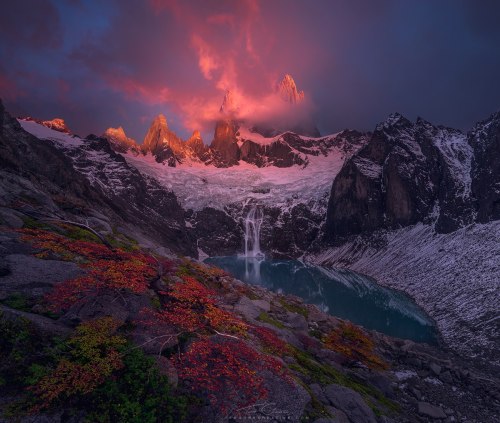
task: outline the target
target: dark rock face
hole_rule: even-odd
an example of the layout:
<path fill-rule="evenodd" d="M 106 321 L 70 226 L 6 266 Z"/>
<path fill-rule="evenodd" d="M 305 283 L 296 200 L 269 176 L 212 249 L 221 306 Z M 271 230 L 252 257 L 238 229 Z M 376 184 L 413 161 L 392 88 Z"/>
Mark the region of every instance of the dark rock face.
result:
<path fill-rule="evenodd" d="M 191 215 L 190 221 L 193 226 L 193 233 L 197 240 L 197 245 L 202 251 L 210 256 L 225 255 L 232 255 L 241 250 L 244 242 L 244 233 L 237 221 L 224 211 L 207 207 Z"/>
<path fill-rule="evenodd" d="M 241 147 L 241 158 L 242 160 L 260 167 L 268 166 L 285 167 L 289 167 L 295 165 L 303 165 L 307 162 L 305 159 L 295 152 L 292 149 L 288 144 L 281 139 L 278 140 L 268 145 L 264 145 L 258 144 L 250 140 L 245 140 Z"/>
<path fill-rule="evenodd" d="M 469 142 L 473 149 L 474 155 L 472 162 L 472 191 L 475 202 L 475 207 L 477 211 L 477 220 L 482 223 L 500 219 L 500 112 L 497 112 L 488 119 L 482 122 L 478 123 L 468 135 Z"/>
<path fill-rule="evenodd" d="M 264 251 L 268 252 L 275 257 L 282 257 L 287 258 L 299 256 L 310 247 L 318 235 L 323 218 L 322 216 L 311 211 L 309 207 L 302 203 L 295 206 L 288 211 L 284 211 L 278 208 L 265 208 L 264 213 L 265 219 L 263 225 L 261 236 L 261 244 Z"/>
<path fill-rule="evenodd" d="M 437 230 L 443 232 L 453 231 L 473 221 L 473 209 L 470 196 L 470 163 L 472 152 L 465 136 L 459 131 L 442 127 L 436 127 L 420 118 L 414 124 L 400 115 L 395 114 L 382 124 L 378 125 L 368 144 L 347 161 L 333 182 L 326 219 L 325 238 L 328 242 L 338 241 L 348 236 L 372 231 L 383 228 L 391 229 L 414 224 L 418 222 L 434 222 Z"/>

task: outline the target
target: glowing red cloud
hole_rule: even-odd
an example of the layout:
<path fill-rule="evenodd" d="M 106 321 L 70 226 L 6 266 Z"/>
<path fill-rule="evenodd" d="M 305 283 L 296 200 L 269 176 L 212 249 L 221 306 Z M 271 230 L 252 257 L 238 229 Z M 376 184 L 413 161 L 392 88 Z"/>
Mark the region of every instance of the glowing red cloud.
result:
<path fill-rule="evenodd" d="M 275 91 L 275 85 L 283 75 L 263 64 L 262 55 L 266 57 L 269 53 L 269 49 L 273 46 L 274 36 L 261 21 L 259 2 L 255 0 L 249 0 L 242 2 L 223 2 L 211 3 L 213 12 L 209 13 L 184 2 L 153 0 L 152 5 L 156 13 L 171 12 L 189 34 L 191 52 L 196 55 L 199 71 L 205 80 L 210 82 L 208 89 L 195 92 L 191 90 L 185 91 L 184 87 L 170 88 L 171 96 L 169 100 L 175 104 L 183 116 L 185 128 L 192 129 L 210 130 L 215 120 L 220 118 L 219 109 L 225 91 L 230 90 L 238 107 L 235 113 L 239 119 L 268 120 L 274 116 L 280 117 L 292 113 L 301 113 L 310 110 L 311 102 L 306 100 L 302 105 L 292 109 L 278 97 Z"/>
<path fill-rule="evenodd" d="M 114 76 L 109 75 L 106 80 L 111 87 L 125 94 L 126 97 L 130 99 L 139 100 L 148 105 L 164 104 L 170 100 L 171 100 L 171 95 L 169 89 L 164 86 L 153 86 L 150 84 L 145 84 L 130 77 Z"/>

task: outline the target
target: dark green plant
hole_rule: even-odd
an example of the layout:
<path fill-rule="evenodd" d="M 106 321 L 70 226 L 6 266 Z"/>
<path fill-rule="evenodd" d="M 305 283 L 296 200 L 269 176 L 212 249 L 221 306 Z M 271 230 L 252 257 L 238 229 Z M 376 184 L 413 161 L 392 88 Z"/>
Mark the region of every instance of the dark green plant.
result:
<path fill-rule="evenodd" d="M 160 375 L 153 359 L 144 355 L 140 349 L 133 349 L 124 356 L 124 368 L 98 388 L 91 394 L 84 409 L 92 410 L 87 416 L 87 421 L 103 423 L 125 422 L 136 423 L 154 423 L 158 422 L 171 423 L 182 422 L 187 413 L 187 401 L 186 397 L 172 394 L 171 389 L 166 376 Z"/>
<path fill-rule="evenodd" d="M 281 322 L 271 317 L 268 313 L 264 312 L 261 312 L 257 318 L 259 321 L 270 324 L 280 329 L 284 329 L 285 325 Z"/>

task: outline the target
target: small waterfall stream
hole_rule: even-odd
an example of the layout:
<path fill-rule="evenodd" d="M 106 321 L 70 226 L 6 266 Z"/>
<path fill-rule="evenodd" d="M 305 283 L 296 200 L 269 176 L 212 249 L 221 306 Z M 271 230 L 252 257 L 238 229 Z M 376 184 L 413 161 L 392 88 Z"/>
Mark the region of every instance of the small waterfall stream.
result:
<path fill-rule="evenodd" d="M 250 210 L 246 217 L 245 222 L 245 257 L 249 257 L 254 258 L 263 259 L 265 256 L 260 249 L 260 231 L 263 220 L 263 214 L 262 209 L 257 206 L 253 206 Z"/>
<path fill-rule="evenodd" d="M 264 217 L 262 209 L 257 205 L 253 205 L 245 219 L 245 251 L 243 256 L 245 260 L 245 274 L 247 278 L 251 277 L 255 280 L 260 280 L 260 267 L 265 258 L 265 254 L 260 250 L 260 232 Z"/>

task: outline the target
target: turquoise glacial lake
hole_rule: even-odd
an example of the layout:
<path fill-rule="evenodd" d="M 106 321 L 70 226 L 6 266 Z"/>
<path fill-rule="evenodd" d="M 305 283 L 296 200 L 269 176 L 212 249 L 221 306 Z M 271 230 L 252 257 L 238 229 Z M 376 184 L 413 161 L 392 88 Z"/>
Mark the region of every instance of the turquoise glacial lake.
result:
<path fill-rule="evenodd" d="M 433 322 L 419 306 L 408 296 L 401 292 L 379 285 L 372 278 L 344 269 L 333 270 L 305 264 L 299 261 L 266 259 L 261 260 L 236 256 L 207 258 L 204 262 L 220 267 L 238 279 L 249 284 L 258 285 L 278 293 L 291 294 L 303 298 L 305 302 L 316 305 L 322 310 L 340 318 L 349 320 L 368 329 L 374 330 L 395 337 L 433 344 L 437 344 L 437 332 Z"/>

